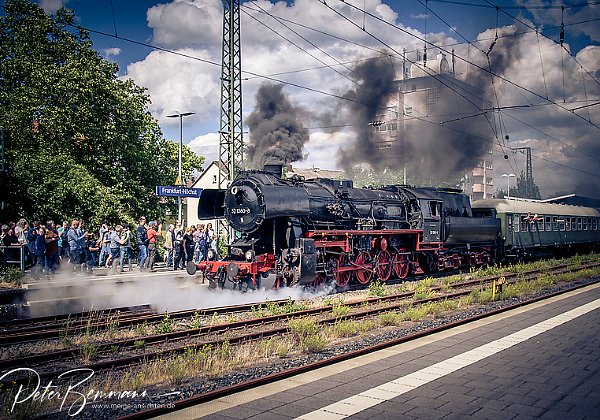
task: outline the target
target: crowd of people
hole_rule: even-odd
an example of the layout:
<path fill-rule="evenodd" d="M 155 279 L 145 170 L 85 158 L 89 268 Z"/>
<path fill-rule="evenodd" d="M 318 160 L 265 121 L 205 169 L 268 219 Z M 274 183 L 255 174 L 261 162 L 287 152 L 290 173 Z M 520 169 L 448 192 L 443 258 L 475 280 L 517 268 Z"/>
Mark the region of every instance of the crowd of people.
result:
<path fill-rule="evenodd" d="M 2 225 L 1 239 L 4 246 L 2 261 L 19 261 L 21 257 L 21 247 L 25 253 L 25 257 L 35 276 L 44 273 L 53 275 L 61 263 L 67 262 L 90 272 L 94 267 L 105 267 L 120 272 L 133 270 L 134 254 L 137 261 L 136 268 L 141 271 L 155 271 L 155 263 L 157 259 L 157 240 L 162 237 L 165 253 L 163 258 L 169 270 L 184 269 L 187 262 L 192 261 L 197 263 L 208 258 L 218 258 L 217 237 L 211 224 L 185 227 L 179 221 L 176 225 L 170 224 L 164 232 L 161 224 L 155 221 L 147 222 L 145 217 L 139 217 L 138 225 L 131 228 L 127 223 L 112 225 L 103 222 L 97 232 L 87 229 L 84 222 L 79 220 L 65 221 L 58 228 L 52 220 L 48 220 L 45 225 L 34 219 L 30 225 L 25 219 Z"/>

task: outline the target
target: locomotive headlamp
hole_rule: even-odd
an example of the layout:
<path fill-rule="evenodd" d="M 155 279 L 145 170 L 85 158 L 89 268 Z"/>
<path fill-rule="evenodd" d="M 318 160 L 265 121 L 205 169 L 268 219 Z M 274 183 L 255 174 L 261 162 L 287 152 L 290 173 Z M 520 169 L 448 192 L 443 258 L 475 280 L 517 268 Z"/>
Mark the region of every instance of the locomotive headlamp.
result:
<path fill-rule="evenodd" d="M 255 252 L 252 250 L 247 250 L 245 254 L 245 259 L 249 262 L 253 261 L 255 256 Z"/>

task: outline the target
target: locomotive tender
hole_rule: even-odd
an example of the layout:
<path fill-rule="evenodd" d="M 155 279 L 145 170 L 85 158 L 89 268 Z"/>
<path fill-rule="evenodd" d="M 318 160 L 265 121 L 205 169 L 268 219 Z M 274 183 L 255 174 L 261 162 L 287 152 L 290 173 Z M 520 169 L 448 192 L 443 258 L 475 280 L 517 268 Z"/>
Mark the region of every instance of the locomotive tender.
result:
<path fill-rule="evenodd" d="M 263 171 L 254 170 L 241 172 L 227 190 L 204 190 L 199 201 L 198 215 L 200 219 L 224 217 L 237 234 L 229 249 L 229 254 L 221 261 L 211 260 L 188 265 L 188 272 L 193 275 L 198 269 L 210 280 L 212 286 L 244 290 L 259 287 L 262 279 L 273 273 L 277 274 L 274 287 L 300 285 L 316 286 L 328 282 L 335 283 L 338 289 L 345 289 L 352 278 L 365 285 L 375 278 L 384 282 L 393 276 L 404 279 L 409 273 L 427 273 L 469 265 L 483 265 L 496 260 L 502 252 L 500 219 L 493 217 L 474 217 L 468 197 L 457 190 L 400 186 L 387 186 L 374 189 L 353 187 L 352 181 L 321 178 L 306 180 L 298 176 L 282 179 L 282 165 L 267 165 Z"/>

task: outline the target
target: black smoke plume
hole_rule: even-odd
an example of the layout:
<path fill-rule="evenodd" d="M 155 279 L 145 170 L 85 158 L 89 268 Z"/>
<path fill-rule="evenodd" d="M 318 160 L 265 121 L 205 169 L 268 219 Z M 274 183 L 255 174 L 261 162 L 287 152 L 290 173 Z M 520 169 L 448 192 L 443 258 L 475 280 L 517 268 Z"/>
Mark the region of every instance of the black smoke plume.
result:
<path fill-rule="evenodd" d="M 381 167 L 377 159 L 373 159 L 377 154 L 378 149 L 374 137 L 373 124 L 385 110 L 388 98 L 395 90 L 395 72 L 391 61 L 384 57 L 378 57 L 360 63 L 354 68 L 351 76 L 356 85 L 355 89 L 346 92 L 344 97 L 349 105 L 353 122 L 355 128 L 356 140 L 350 148 L 341 150 L 338 163 L 348 172 L 352 166 L 364 162 L 370 163 L 375 168 Z"/>
<path fill-rule="evenodd" d="M 251 168 L 261 168 L 266 164 L 284 164 L 299 161 L 304 159 L 303 149 L 305 144 L 309 139 L 309 134 L 302 121 L 304 113 L 301 108 L 293 106 L 282 90 L 283 85 L 263 84 L 257 91 L 255 109 L 246 120 L 250 133 L 250 142 L 247 153 L 247 166 Z"/>
<path fill-rule="evenodd" d="M 341 152 L 340 164 L 346 170 L 360 163 L 367 163 L 372 168 L 380 171 L 385 169 L 400 170 L 405 166 L 410 179 L 441 179 L 458 178 L 478 165 L 496 140 L 491 127 L 482 110 L 490 107 L 493 97 L 492 80 L 490 74 L 482 70 L 471 70 L 467 80 L 457 80 L 447 71 L 442 75 L 434 69 L 431 62 L 427 68 L 422 65 L 418 73 L 405 80 L 397 80 L 391 60 L 381 57 L 359 64 L 352 75 L 359 87 L 346 93 L 345 97 L 352 101 L 349 105 L 352 109 L 355 127 L 355 143 Z M 519 48 L 514 48 L 518 41 L 512 37 L 498 38 L 489 54 L 490 64 L 485 55 L 481 53 L 480 67 L 486 69 L 490 67 L 494 73 L 501 75 L 520 55 Z M 387 124 L 378 131 L 371 124 L 378 120 L 384 120 Z M 389 130 L 397 122 L 396 132 Z"/>

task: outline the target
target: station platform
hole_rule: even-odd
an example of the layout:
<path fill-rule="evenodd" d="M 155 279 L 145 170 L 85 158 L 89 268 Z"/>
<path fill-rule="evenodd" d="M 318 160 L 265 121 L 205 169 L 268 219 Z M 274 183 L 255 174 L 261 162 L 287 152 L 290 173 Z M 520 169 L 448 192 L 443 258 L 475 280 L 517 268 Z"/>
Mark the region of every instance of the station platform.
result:
<path fill-rule="evenodd" d="M 574 420 L 600 417 L 600 286 L 594 285 L 582 289 L 387 349 L 264 386 L 219 399 L 160 417 L 166 419 L 246 419 L 364 419 L 415 418 L 456 419 L 468 417 L 479 419 L 494 419 L 533 418 Z"/>

